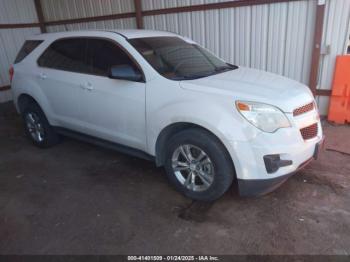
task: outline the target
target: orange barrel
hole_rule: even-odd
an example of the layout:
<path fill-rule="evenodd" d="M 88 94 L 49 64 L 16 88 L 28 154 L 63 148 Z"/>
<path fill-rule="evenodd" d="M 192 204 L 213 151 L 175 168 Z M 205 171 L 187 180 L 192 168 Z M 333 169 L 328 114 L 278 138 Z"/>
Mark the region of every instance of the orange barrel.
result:
<path fill-rule="evenodd" d="M 332 95 L 330 101 L 328 120 L 336 123 L 343 124 L 346 122 L 350 122 L 350 55 L 337 56 L 332 88 Z"/>
<path fill-rule="evenodd" d="M 347 118 L 346 120 L 349 124 L 350 122 L 350 96 L 348 96 L 347 101 Z"/>
<path fill-rule="evenodd" d="M 328 120 L 339 124 L 345 124 L 346 121 L 350 122 L 350 111 L 348 111 L 350 106 L 350 102 L 348 98 L 346 97 L 336 96 L 332 96 L 331 98 L 329 114 L 328 115 Z"/>

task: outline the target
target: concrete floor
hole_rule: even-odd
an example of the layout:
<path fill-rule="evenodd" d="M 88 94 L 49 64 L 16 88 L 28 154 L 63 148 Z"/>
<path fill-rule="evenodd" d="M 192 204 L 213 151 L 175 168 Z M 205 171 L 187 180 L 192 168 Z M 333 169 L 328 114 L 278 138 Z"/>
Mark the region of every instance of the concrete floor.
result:
<path fill-rule="evenodd" d="M 0 254 L 350 254 L 350 155 L 337 152 L 337 145 L 346 149 L 350 148 L 350 127 L 338 127 L 325 124 L 325 128 L 332 151 L 325 151 L 319 159 L 293 177 L 275 192 L 260 198 L 251 199 L 239 198 L 235 188 L 214 204 L 194 203 L 183 197 L 170 187 L 165 177 L 163 169 L 157 169 L 152 163 L 79 142 L 67 139 L 53 149 L 43 150 L 33 147 L 23 135 L 21 121 L 14 111 L 12 104 L 1 104 L 0 109 Z"/>

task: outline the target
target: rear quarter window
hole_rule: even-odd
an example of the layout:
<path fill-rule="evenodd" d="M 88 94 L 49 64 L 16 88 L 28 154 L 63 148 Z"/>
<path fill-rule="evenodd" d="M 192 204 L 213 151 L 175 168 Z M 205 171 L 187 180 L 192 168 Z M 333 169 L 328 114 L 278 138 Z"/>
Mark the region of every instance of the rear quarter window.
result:
<path fill-rule="evenodd" d="M 36 48 L 44 41 L 41 40 L 28 40 L 27 42 L 26 40 L 19 52 L 14 62 L 15 64 L 20 62 L 26 57 Z"/>

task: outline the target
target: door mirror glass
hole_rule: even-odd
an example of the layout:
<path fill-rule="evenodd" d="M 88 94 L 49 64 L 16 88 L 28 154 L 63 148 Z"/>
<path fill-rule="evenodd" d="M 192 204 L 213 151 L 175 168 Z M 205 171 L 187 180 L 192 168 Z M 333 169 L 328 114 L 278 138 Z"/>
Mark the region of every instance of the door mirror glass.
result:
<path fill-rule="evenodd" d="M 143 77 L 141 73 L 140 72 L 135 70 L 131 65 L 125 64 L 123 65 L 117 65 L 111 66 L 109 74 L 109 77 L 113 79 L 129 80 L 130 81 L 140 82 L 143 81 Z"/>

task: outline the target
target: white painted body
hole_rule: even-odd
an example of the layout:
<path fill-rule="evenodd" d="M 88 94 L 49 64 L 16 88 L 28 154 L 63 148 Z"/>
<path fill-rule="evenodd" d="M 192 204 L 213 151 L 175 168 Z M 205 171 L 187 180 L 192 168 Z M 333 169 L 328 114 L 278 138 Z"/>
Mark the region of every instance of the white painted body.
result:
<path fill-rule="evenodd" d="M 20 94 L 28 94 L 36 100 L 43 110 L 51 125 L 66 128 L 134 148 L 155 156 L 156 152 L 156 143 L 160 133 L 168 126 L 175 123 L 190 123 L 198 125 L 208 130 L 221 140 L 229 153 L 234 164 L 237 178 L 246 180 L 275 178 L 295 171 L 302 163 L 312 158 L 316 145 L 323 137 L 317 109 L 294 118 L 293 110 L 314 101 L 313 95 L 305 85 L 278 75 L 242 67 L 236 70 L 195 80 L 176 81 L 167 79 L 156 72 L 140 54 L 128 43 L 127 39 L 151 36 L 177 36 L 166 32 L 130 30 L 114 32 L 100 31 L 70 32 L 40 35 L 30 38 L 46 40 L 20 63 L 14 66 L 15 72 L 12 87 L 16 107 Z M 39 67 L 36 62 L 41 53 L 55 40 L 65 37 L 78 37 L 81 36 L 108 38 L 117 42 L 127 50 L 139 64 L 145 76 L 145 83 L 111 79 L 106 77 L 75 73 Z M 288 118 L 292 126 L 287 128 L 282 128 L 273 133 L 263 132 L 244 119 L 234 106 L 237 100 L 260 102 L 278 107 Z M 293 160 L 293 165 L 281 168 L 273 174 L 268 174 L 262 157 L 269 154 L 281 154 L 282 159 Z M 300 129 L 318 121 L 318 137 L 306 141 L 301 137 Z"/>

